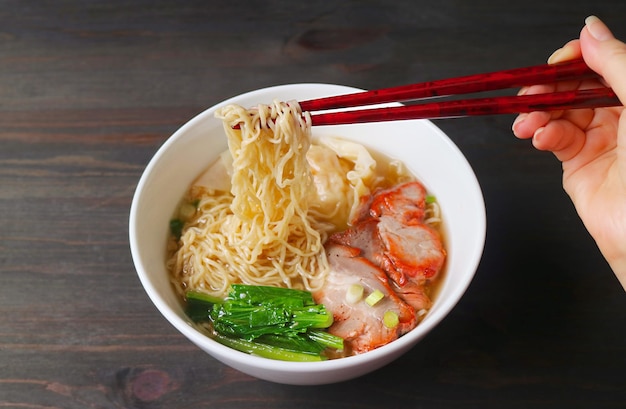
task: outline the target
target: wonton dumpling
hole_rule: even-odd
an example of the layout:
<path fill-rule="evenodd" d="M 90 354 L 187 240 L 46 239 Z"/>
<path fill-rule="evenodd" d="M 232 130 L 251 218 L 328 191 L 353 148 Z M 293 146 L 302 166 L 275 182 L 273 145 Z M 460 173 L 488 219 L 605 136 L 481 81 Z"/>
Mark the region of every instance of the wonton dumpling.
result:
<path fill-rule="evenodd" d="M 309 164 L 313 182 L 313 188 L 310 193 L 309 198 L 309 205 L 310 209 L 318 213 L 318 217 L 323 217 L 326 221 L 336 225 L 344 226 L 345 222 L 350 210 L 351 199 L 353 194 L 348 181 L 345 176 L 347 170 L 342 166 L 337 155 L 331 149 L 318 145 L 311 145 L 307 154 L 307 160 Z"/>
<path fill-rule="evenodd" d="M 231 179 L 233 171 L 232 164 L 232 158 L 229 152 L 225 150 L 210 167 L 193 182 L 193 187 L 200 187 L 210 191 L 221 191 L 228 192 L 231 188 Z"/>
<path fill-rule="evenodd" d="M 356 214 L 360 197 L 371 194 L 367 184 L 373 176 L 376 166 L 376 162 L 363 146 L 357 143 L 329 137 L 319 139 L 319 145 L 312 145 L 307 154 L 307 159 L 310 166 L 315 188 L 315 197 L 311 198 L 310 204 L 313 209 L 318 210 L 324 215 L 328 215 L 328 220 L 336 225 L 345 225 L 346 220 L 351 221 Z"/>

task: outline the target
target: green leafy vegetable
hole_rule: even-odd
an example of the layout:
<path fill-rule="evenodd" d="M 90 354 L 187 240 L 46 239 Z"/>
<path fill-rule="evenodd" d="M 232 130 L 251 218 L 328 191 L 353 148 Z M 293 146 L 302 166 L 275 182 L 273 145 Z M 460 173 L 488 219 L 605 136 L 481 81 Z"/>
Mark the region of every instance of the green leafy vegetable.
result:
<path fill-rule="evenodd" d="M 187 308 L 186 312 L 190 319 L 191 319 L 195 322 L 199 322 L 206 321 L 213 309 L 213 305 L 222 303 L 224 300 L 220 298 L 211 296 L 211 295 L 205 293 L 194 291 L 190 291 L 186 293 L 187 304 Z"/>
<path fill-rule="evenodd" d="M 307 334 L 299 334 L 295 336 L 276 334 L 264 334 L 255 340 L 266 345 L 304 353 L 319 354 L 325 349 L 324 345 L 315 341 Z"/>
<path fill-rule="evenodd" d="M 343 338 L 331 334 L 325 331 L 317 330 L 309 330 L 307 333 L 308 337 L 313 340 L 320 344 L 333 349 L 342 350 L 344 346 Z"/>
<path fill-rule="evenodd" d="M 298 352 L 257 342 L 244 340 L 245 339 L 227 337 L 220 334 L 215 334 L 214 339 L 222 344 L 243 352 L 256 355 L 267 358 L 279 360 L 304 362 L 311 361 L 321 361 L 326 359 L 319 354 L 306 353 Z"/>
<path fill-rule="evenodd" d="M 323 350 L 327 348 L 343 349 L 343 339 L 322 330 L 333 324 L 333 317 L 322 304 L 316 304 L 310 292 L 276 287 L 233 284 L 227 298 L 222 300 L 200 292 L 191 291 L 186 293 L 187 303 L 187 314 L 195 322 L 210 322 L 216 334 L 217 341 L 242 351 L 263 356 L 269 355 L 281 357 L 274 359 L 295 360 L 311 360 L 309 354 L 321 359 Z"/>

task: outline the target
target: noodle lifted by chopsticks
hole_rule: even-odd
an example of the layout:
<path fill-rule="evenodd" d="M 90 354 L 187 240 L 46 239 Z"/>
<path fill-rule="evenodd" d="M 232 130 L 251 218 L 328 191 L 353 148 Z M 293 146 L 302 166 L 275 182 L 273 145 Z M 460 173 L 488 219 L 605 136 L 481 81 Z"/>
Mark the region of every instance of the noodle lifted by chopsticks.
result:
<path fill-rule="evenodd" d="M 307 197 L 311 188 L 311 177 L 306 157 L 311 138 L 309 116 L 303 117 L 298 105 L 276 102 L 270 106 L 263 105 L 251 110 L 235 105 L 229 105 L 217 111 L 216 116 L 222 119 L 233 161 L 233 168 L 231 192 L 204 192 L 199 198 L 198 210 L 194 219 L 187 223 L 182 233 L 177 251 L 167 263 L 179 292 L 195 289 L 222 297 L 227 294 L 230 284 L 240 283 L 301 288 L 314 291 L 322 285 L 328 266 L 323 247 L 326 236 L 323 230 L 308 213 Z M 238 123 L 240 129 L 232 129 Z"/>

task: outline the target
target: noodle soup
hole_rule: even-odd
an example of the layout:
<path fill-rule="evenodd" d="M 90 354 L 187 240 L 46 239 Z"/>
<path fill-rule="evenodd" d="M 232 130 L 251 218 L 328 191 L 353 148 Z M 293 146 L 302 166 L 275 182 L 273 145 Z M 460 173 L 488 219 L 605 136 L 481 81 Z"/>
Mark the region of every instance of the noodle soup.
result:
<path fill-rule="evenodd" d="M 343 139 L 363 144 L 375 156 L 377 152 L 402 161 L 416 178 L 425 183 L 436 196 L 445 219 L 440 228 L 444 230 L 447 252 L 445 274 L 438 285 L 436 300 L 418 326 L 398 339 L 372 351 L 340 359 L 332 359 L 321 362 L 294 362 L 278 361 L 248 354 L 223 345 L 191 320 L 166 268 L 167 250 L 164 243 L 172 216 L 194 180 L 228 148 L 222 122 L 214 114 L 227 104 L 238 104 L 246 107 L 276 98 L 286 101 L 293 99 L 303 100 L 362 91 L 354 88 L 328 84 L 291 84 L 262 89 L 239 95 L 208 108 L 181 126 L 155 153 L 146 167 L 136 187 L 129 214 L 129 234 L 130 248 L 137 275 L 148 297 L 165 320 L 190 341 L 216 360 L 236 370 L 267 381 L 298 385 L 319 385 L 349 380 L 377 370 L 413 349 L 447 316 L 464 294 L 476 272 L 484 245 L 486 226 L 485 209 L 480 187 L 470 165 L 456 146 L 438 127 L 428 120 L 395 121 L 382 123 L 317 127 L 313 129 L 316 138 L 339 136 Z M 219 364 L 208 362 L 207 370 L 219 370 Z"/>
<path fill-rule="evenodd" d="M 214 304 L 222 305 L 219 299 L 227 299 L 234 285 L 269 286 L 310 292 L 316 302 L 329 308 L 327 331 L 345 341 L 339 351 L 327 349 L 317 356 L 328 358 L 366 352 L 389 343 L 415 327 L 432 305 L 431 289 L 439 280 L 446 254 L 440 232 L 441 217 L 437 202 L 405 167 L 403 163 L 367 149 L 359 143 L 335 137 L 326 136 L 313 140 L 309 122 L 296 105 L 276 102 L 250 111 L 239 106 L 228 106 L 217 112 L 223 121 L 229 147 L 191 186 L 171 222 L 167 265 L 174 287 L 182 299 L 206 294 Z M 226 343 L 232 342 L 215 332 L 215 322 L 204 322 L 207 333 Z M 353 330 L 354 322 L 368 322 L 379 330 Z M 424 247 L 423 242 L 432 248 L 416 261 L 413 249 Z M 346 273 L 338 267 L 337 260 L 349 260 L 351 270 Z M 344 299 L 355 289 L 362 294 L 360 299 Z M 357 249 L 363 254 L 347 256 L 344 249 Z M 363 234 L 377 237 L 363 244 Z M 370 263 L 376 270 L 368 271 Z"/>

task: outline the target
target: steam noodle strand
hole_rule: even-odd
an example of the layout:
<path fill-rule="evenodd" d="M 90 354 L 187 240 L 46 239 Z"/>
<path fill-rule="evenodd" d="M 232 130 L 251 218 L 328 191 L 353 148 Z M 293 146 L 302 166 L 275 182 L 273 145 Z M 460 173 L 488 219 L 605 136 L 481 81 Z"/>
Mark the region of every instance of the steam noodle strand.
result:
<path fill-rule="evenodd" d="M 297 103 L 276 102 L 270 106 L 264 105 L 249 110 L 236 105 L 225 106 L 215 114 L 222 119 L 233 161 L 233 171 L 230 192 L 200 192 L 196 217 L 188 223 L 182 233 L 177 249 L 168 262 L 173 281 L 179 292 L 191 289 L 201 290 L 216 296 L 225 296 L 231 284 L 240 282 L 248 284 L 282 286 L 313 291 L 320 289 L 329 267 L 322 247 L 326 237 L 325 229 L 309 214 L 307 199 L 312 182 L 306 156 L 310 143 L 310 117 L 302 115 Z M 239 130 L 233 129 L 233 125 L 239 125 Z"/>

